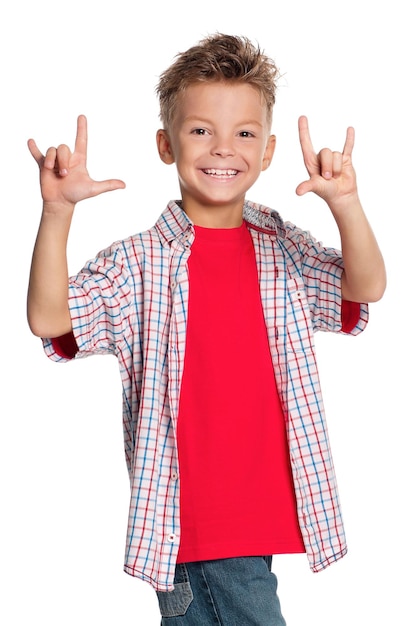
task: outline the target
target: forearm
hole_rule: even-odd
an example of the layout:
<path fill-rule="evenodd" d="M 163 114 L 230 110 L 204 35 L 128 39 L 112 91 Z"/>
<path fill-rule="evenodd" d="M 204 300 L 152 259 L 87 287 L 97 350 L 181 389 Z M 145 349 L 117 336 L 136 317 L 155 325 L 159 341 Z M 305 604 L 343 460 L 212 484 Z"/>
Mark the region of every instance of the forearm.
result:
<path fill-rule="evenodd" d="M 44 211 L 41 220 L 33 254 L 29 283 L 27 306 L 28 321 L 32 332 L 37 336 L 50 338 L 62 335 L 70 331 L 72 326 L 68 305 L 68 275 L 66 250 L 72 212 L 48 213 Z"/>
<path fill-rule="evenodd" d="M 376 239 L 357 196 L 346 206 L 341 209 L 332 210 L 340 232 L 342 252 L 344 263 L 344 272 L 342 280 L 342 294 L 344 299 L 359 302 L 374 302 L 380 299 L 384 292 L 386 284 L 386 275 L 384 261 Z"/>

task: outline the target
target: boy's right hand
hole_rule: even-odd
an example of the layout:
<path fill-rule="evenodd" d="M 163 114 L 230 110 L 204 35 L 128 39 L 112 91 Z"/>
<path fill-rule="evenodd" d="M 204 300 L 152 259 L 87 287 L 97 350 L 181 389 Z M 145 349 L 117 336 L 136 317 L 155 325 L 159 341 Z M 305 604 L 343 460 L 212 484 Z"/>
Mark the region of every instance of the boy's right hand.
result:
<path fill-rule="evenodd" d="M 44 206 L 49 211 L 54 212 L 63 208 L 73 209 L 77 202 L 110 191 L 124 188 L 126 183 L 117 179 L 111 179 L 103 181 L 95 181 L 90 177 L 86 167 L 87 155 L 87 121 L 85 115 L 79 115 L 77 122 L 77 131 L 74 152 L 71 152 L 67 145 L 60 145 L 56 148 L 51 146 L 43 156 L 33 139 L 28 139 L 28 147 L 40 170 L 40 178 L 41 190 Z"/>

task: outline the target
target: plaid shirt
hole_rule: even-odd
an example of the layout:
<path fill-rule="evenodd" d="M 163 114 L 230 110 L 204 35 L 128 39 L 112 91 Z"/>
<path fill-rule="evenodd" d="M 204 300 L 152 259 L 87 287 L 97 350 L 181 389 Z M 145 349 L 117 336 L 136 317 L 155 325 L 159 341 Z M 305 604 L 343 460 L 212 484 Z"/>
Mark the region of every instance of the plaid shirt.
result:
<path fill-rule="evenodd" d="M 79 350 L 76 358 L 94 354 L 114 354 L 118 359 L 122 383 L 125 451 L 131 486 L 131 496 L 125 558 L 125 572 L 148 581 L 158 591 L 172 590 L 175 564 L 180 540 L 179 473 L 176 434 L 180 388 L 184 362 L 189 287 L 187 265 L 194 236 L 192 224 L 177 202 L 171 201 L 152 229 L 115 243 L 88 263 L 77 276 L 70 279 L 69 300 L 74 334 Z M 266 207 L 246 201 L 243 214 L 254 242 L 262 302 L 277 385 L 286 417 L 289 449 L 298 508 L 299 521 L 311 570 L 316 572 L 342 557 L 347 550 L 323 407 L 312 334 L 319 330 L 358 334 L 367 325 L 368 306 L 342 302 L 341 294 L 342 259 L 339 251 L 323 247 L 306 232 L 297 228 Z M 44 339 L 46 355 L 57 361 L 69 360 L 56 347 L 56 342 Z"/>

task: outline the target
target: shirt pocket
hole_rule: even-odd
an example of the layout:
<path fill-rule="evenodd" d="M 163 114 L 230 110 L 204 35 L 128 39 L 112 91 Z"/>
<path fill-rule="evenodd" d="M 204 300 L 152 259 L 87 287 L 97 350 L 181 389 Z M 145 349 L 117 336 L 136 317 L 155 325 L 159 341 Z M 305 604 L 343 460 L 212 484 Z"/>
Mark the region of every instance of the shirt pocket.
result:
<path fill-rule="evenodd" d="M 286 325 L 287 339 L 286 348 L 288 353 L 310 353 L 314 351 L 314 337 L 311 316 L 305 288 L 303 282 L 298 279 L 290 279 L 287 281 L 286 318 Z"/>

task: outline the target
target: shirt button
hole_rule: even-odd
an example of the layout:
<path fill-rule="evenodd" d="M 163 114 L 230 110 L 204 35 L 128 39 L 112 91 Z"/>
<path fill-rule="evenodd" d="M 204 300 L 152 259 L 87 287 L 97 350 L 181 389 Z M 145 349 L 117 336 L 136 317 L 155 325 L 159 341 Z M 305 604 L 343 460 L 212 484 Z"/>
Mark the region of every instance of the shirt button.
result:
<path fill-rule="evenodd" d="M 174 470 L 171 474 L 171 479 L 175 481 L 178 479 L 178 473 L 175 471 Z"/>
<path fill-rule="evenodd" d="M 167 540 L 168 538 L 168 542 L 173 543 L 175 541 L 176 537 L 177 536 L 173 533 L 171 533 L 170 535 L 169 533 Z"/>

